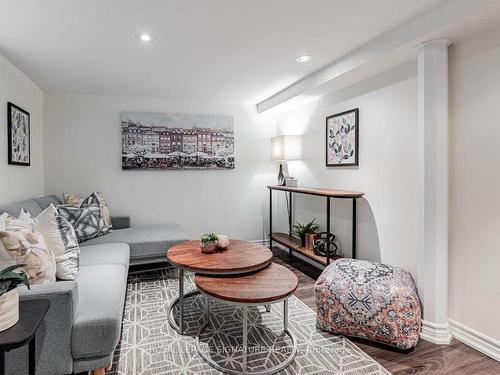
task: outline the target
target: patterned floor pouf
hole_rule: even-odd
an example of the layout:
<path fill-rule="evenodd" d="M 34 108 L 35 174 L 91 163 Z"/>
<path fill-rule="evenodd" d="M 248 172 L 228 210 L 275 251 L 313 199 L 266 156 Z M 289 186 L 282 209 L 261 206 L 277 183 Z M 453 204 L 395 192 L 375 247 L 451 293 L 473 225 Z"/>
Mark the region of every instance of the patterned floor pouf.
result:
<path fill-rule="evenodd" d="M 325 269 L 315 284 L 315 294 L 317 309 L 317 325 L 321 329 L 349 336 L 359 337 L 375 341 L 402 349 L 409 349 L 415 346 L 419 339 L 421 323 L 421 308 L 415 284 L 410 273 L 398 267 L 368 261 L 351 259 L 339 259 Z"/>

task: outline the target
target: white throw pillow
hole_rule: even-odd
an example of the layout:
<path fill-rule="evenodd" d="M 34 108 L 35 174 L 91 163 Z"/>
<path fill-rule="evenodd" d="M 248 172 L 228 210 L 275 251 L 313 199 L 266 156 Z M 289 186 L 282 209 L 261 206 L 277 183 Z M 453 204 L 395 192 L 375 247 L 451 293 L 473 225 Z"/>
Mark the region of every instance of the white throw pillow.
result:
<path fill-rule="evenodd" d="M 33 220 L 30 214 L 22 210 L 18 218 L 5 213 L 0 216 L 4 219 L 0 219 L 0 227 L 2 227 L 1 223 L 3 220 L 3 230 L 33 230 Z"/>
<path fill-rule="evenodd" d="M 56 275 L 58 279 L 65 280 L 75 280 L 79 272 L 79 260 L 80 250 L 74 229 L 70 223 L 63 217 L 59 214 L 57 208 L 51 203 L 43 212 L 34 219 L 34 227 L 35 231 L 40 232 L 44 237 L 55 258 L 56 264 Z"/>
<path fill-rule="evenodd" d="M 4 214 L 0 215 L 0 231 L 4 231 L 5 229 L 5 219 L 7 215 L 5 212 Z"/>
<path fill-rule="evenodd" d="M 34 229 L 34 221 L 32 215 L 28 212 L 23 209 L 22 209 L 17 220 L 28 227 L 32 229 Z"/>
<path fill-rule="evenodd" d="M 4 250 L 2 242 L 0 240 L 0 269 L 3 269 L 8 266 L 12 264 L 12 260 Z M 5 231 L 6 231 L 6 220 L 9 215 L 7 213 L 3 213 L 0 217 L 0 232 Z"/>
<path fill-rule="evenodd" d="M 24 211 L 22 210 L 19 217 L 17 218 L 7 213 L 3 213 L 0 217 L 0 231 L 33 231 L 33 221 L 28 213 L 22 215 Z M 0 240 L 0 270 L 8 266 L 15 264 L 14 260 L 9 254 L 3 244 Z"/>

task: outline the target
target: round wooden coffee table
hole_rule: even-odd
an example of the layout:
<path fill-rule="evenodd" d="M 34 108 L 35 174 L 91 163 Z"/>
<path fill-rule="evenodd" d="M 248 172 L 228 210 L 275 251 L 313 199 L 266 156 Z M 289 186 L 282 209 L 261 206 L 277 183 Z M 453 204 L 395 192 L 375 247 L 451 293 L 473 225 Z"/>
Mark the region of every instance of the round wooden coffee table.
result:
<path fill-rule="evenodd" d="M 178 333 L 183 334 L 184 330 L 184 299 L 200 292 L 197 290 L 184 294 L 184 271 L 188 271 L 208 275 L 234 275 L 243 274 L 256 271 L 266 267 L 272 262 L 273 255 L 270 249 L 262 245 L 246 241 L 231 239 L 229 248 L 225 250 L 220 250 L 210 254 L 202 253 L 200 247 L 198 240 L 189 241 L 175 245 L 168 250 L 167 255 L 168 261 L 179 270 L 179 297 L 170 304 L 168 314 L 169 323 Z M 173 314 L 174 307 L 179 303 L 179 324 L 176 323 Z"/>
<path fill-rule="evenodd" d="M 206 317 L 205 322 L 198 331 L 197 340 L 197 346 L 198 352 L 206 362 L 215 368 L 225 373 L 234 374 L 272 374 L 285 368 L 292 362 L 297 352 L 297 344 L 295 338 L 288 329 L 288 298 L 296 291 L 298 284 L 298 277 L 292 272 L 279 264 L 271 263 L 267 268 L 249 274 L 220 277 L 196 274 L 195 279 L 195 284 L 200 291 L 207 296 L 206 302 Z M 283 362 L 265 370 L 253 371 L 247 371 L 248 339 L 248 306 L 275 304 L 283 301 L 283 332 L 291 338 L 293 347 L 291 354 Z M 200 336 L 210 321 L 210 309 L 209 298 L 226 303 L 240 305 L 243 311 L 243 357 L 241 371 L 222 366 L 209 357 L 206 351 L 201 349 Z"/>

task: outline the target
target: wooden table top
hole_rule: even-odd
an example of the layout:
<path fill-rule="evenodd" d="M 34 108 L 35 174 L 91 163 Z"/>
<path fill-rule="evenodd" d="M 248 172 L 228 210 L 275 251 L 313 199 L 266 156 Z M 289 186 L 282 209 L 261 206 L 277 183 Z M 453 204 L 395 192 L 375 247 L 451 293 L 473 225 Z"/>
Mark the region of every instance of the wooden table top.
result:
<path fill-rule="evenodd" d="M 361 192 L 342 190 L 323 188 L 294 187 L 290 187 L 278 185 L 268 186 L 268 189 L 299 193 L 313 195 L 338 198 L 360 198 L 365 194 Z"/>
<path fill-rule="evenodd" d="M 285 267 L 275 263 L 271 263 L 268 267 L 250 274 L 218 277 L 202 275 L 197 274 L 195 277 L 195 282 L 198 289 L 210 296 L 227 301 L 249 304 L 261 304 L 270 303 L 284 299 L 293 294 L 298 286 L 298 279 L 296 275 Z"/>
<path fill-rule="evenodd" d="M 179 268 L 194 272 L 208 274 L 216 275 L 239 274 L 246 273 L 261 269 L 267 266 L 272 260 L 273 255 L 270 249 L 262 245 L 246 241 L 231 239 L 229 248 L 225 250 L 219 250 L 211 254 L 202 253 L 200 247 L 198 239 L 178 244 L 170 248 L 167 253 L 167 257 L 170 263 Z"/>

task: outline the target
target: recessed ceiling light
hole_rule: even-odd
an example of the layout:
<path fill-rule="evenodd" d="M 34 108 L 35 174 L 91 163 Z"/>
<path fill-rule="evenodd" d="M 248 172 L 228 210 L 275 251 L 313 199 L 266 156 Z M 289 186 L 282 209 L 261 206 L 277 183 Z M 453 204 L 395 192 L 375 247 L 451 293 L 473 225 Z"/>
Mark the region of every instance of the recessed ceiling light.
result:
<path fill-rule="evenodd" d="M 139 39 L 145 42 L 147 42 L 151 41 L 152 38 L 150 34 L 146 33 L 142 33 L 144 34 L 141 34 L 139 38 L 141 38 Z"/>
<path fill-rule="evenodd" d="M 308 55 L 302 55 L 296 58 L 296 60 L 297 62 L 304 63 L 308 62 L 312 60 L 312 56 Z"/>

